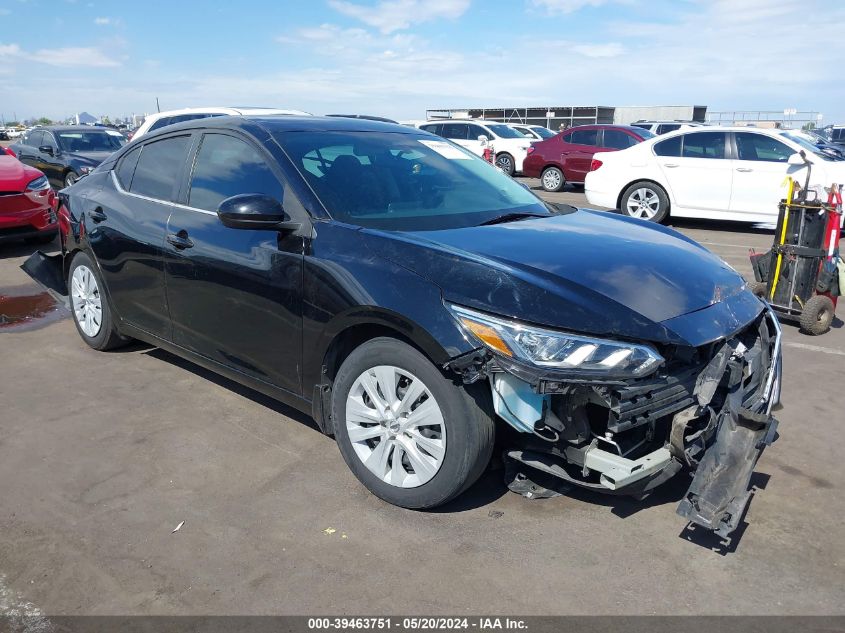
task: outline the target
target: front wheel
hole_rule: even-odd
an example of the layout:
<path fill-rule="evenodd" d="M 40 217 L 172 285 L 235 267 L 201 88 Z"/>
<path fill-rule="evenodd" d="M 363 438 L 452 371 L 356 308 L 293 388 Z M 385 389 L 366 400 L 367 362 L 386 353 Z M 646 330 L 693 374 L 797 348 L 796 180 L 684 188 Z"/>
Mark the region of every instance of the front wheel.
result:
<path fill-rule="evenodd" d="M 79 179 L 79 175 L 75 171 L 71 170 L 65 175 L 64 180 L 64 187 L 69 187 L 76 183 Z"/>
<path fill-rule="evenodd" d="M 669 202 L 668 197 L 662 187 L 650 182 L 639 182 L 632 185 L 626 189 L 621 198 L 621 211 L 631 217 L 648 220 L 657 223 L 661 223 L 667 218 L 669 211 Z"/>
<path fill-rule="evenodd" d="M 81 337 L 93 349 L 104 351 L 125 345 L 129 340 L 119 334 L 115 326 L 112 311 L 102 290 L 102 284 L 96 272 L 96 267 L 91 258 L 84 252 L 78 252 L 72 260 L 68 277 L 68 285 L 74 322 Z"/>
<path fill-rule="evenodd" d="M 550 192 L 557 192 L 563 189 L 566 181 L 563 173 L 561 169 L 557 167 L 552 166 L 547 168 L 542 172 L 541 179 L 541 184 L 544 190 Z"/>
<path fill-rule="evenodd" d="M 342 364 L 333 385 L 332 410 L 336 440 L 346 463 L 357 477 L 373 494 L 397 506 L 416 509 L 432 508 L 446 503 L 475 482 L 489 462 L 493 446 L 493 420 L 486 403 L 490 396 L 474 386 L 472 396 L 466 387 L 452 383 L 419 351 L 396 339 L 376 338 L 358 347 Z"/>
<path fill-rule="evenodd" d="M 495 164 L 505 173 L 512 177 L 515 172 L 515 163 L 513 157 L 507 153 L 501 153 L 496 156 Z"/>

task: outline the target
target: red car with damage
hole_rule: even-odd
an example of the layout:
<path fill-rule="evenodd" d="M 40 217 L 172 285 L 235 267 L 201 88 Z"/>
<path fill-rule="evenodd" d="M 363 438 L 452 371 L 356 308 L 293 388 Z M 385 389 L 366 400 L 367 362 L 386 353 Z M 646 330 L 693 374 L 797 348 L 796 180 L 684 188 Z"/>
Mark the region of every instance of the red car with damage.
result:
<path fill-rule="evenodd" d="M 46 243 L 55 239 L 58 230 L 57 215 L 57 198 L 46 177 L 41 171 L 20 162 L 16 157 L 0 152 L 0 242 L 22 239 L 28 241 Z"/>
<path fill-rule="evenodd" d="M 544 190 L 553 192 L 562 190 L 566 183 L 583 184 L 587 173 L 591 170 L 591 165 L 594 155 L 601 152 L 614 151 L 627 148 L 654 136 L 649 130 L 625 125 L 594 124 L 573 127 L 545 140 L 533 143 L 523 164 L 523 176 L 527 177 L 540 178 Z"/>

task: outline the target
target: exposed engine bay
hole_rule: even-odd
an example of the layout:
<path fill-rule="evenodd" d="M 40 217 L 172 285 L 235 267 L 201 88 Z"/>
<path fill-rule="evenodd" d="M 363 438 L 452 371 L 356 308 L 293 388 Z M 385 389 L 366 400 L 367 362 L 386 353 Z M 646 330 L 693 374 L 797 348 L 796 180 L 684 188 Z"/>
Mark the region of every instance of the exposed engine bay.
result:
<path fill-rule="evenodd" d="M 770 413 L 773 405 L 780 399 L 780 328 L 774 315 L 767 309 L 752 323 L 730 337 L 699 347 L 676 347 L 659 349 L 666 362 L 655 372 L 645 377 L 612 381 L 579 381 L 538 373 L 536 369 L 482 351 L 453 360 L 449 367 L 461 373 L 465 382 L 489 381 L 496 414 L 514 429 L 512 445 L 505 448 L 507 483 L 512 490 L 530 497 L 540 486 L 529 485 L 537 473 L 601 492 L 641 497 L 682 470 L 694 472 L 692 483 L 676 512 L 687 520 L 727 537 L 739 524 L 750 498 L 749 481 L 761 451 L 775 440 L 777 423 Z"/>

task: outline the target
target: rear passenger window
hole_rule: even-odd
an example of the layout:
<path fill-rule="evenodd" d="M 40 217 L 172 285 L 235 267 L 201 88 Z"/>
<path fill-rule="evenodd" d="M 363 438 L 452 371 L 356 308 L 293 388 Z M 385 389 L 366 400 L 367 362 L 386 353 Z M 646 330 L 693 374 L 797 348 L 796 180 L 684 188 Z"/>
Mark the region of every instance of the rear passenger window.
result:
<path fill-rule="evenodd" d="M 680 129 L 680 124 L 661 124 L 657 130 L 657 134 L 660 135 L 673 131 Z"/>
<path fill-rule="evenodd" d="M 694 133 L 683 135 L 683 143 L 682 156 L 688 158 L 700 158 L 723 159 L 725 155 L 725 134 L 722 132 L 705 132 L 703 133 Z"/>
<path fill-rule="evenodd" d="M 133 175 L 140 155 L 141 147 L 139 146 L 129 152 L 122 157 L 115 171 L 117 179 L 123 189 L 127 191 L 130 190 Z"/>
<path fill-rule="evenodd" d="M 446 124 L 443 124 L 443 129 L 440 135 L 447 139 L 458 140 L 467 140 L 468 128 L 467 124 L 459 124 L 450 123 Z"/>
<path fill-rule="evenodd" d="M 592 129 L 594 130 L 581 130 L 573 131 L 568 138 L 568 143 L 592 146 L 597 145 L 597 136 L 598 130 Z"/>
<path fill-rule="evenodd" d="M 603 137 L 603 147 L 617 149 L 624 149 L 636 144 L 636 140 L 631 136 L 619 130 L 605 129 Z"/>
<path fill-rule="evenodd" d="M 676 136 L 660 142 L 654 145 L 654 153 L 659 156 L 679 157 L 681 153 L 681 136 Z"/>
<path fill-rule="evenodd" d="M 283 188 L 257 149 L 241 139 L 221 134 L 205 134 L 195 162 L 188 202 L 189 206 L 209 211 L 215 211 L 221 201 L 232 196 L 247 193 L 255 193 L 268 195 L 281 202 L 283 197 Z"/>
<path fill-rule="evenodd" d="M 441 124 L 429 124 L 427 125 L 420 125 L 420 129 L 424 130 L 424 131 L 439 135 L 439 128 L 443 128 Z"/>
<path fill-rule="evenodd" d="M 190 135 L 185 135 L 152 142 L 143 145 L 130 187 L 130 192 L 156 199 L 168 201 L 172 200 L 176 192 L 178 179 L 185 161 L 190 141 Z"/>

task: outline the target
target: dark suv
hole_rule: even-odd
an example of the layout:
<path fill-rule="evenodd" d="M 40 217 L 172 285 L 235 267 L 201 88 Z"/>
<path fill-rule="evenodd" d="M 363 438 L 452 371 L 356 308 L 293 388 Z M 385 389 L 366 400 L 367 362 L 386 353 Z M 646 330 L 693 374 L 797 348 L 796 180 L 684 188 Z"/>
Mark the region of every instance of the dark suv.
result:
<path fill-rule="evenodd" d="M 531 494 L 530 478 L 542 473 L 597 491 L 643 495 L 684 468 L 697 473 L 679 511 L 685 518 L 725 534 L 743 517 L 753 465 L 777 426 L 769 411 L 779 395 L 780 331 L 768 307 L 748 290 L 742 277 L 712 253 L 668 228 L 601 212 L 549 205 L 489 163 L 442 137 L 400 125 L 349 117 L 216 117 L 167 127 L 129 144 L 84 179 L 60 193 L 61 256 L 33 255 L 24 267 L 70 297 L 74 321 L 82 340 L 97 350 L 113 349 L 140 338 L 311 414 L 322 431 L 334 437 L 351 471 L 378 497 L 407 508 L 431 508 L 465 491 L 485 470 L 500 430 L 514 489 Z"/>
<path fill-rule="evenodd" d="M 624 149 L 656 135 L 646 130 L 630 126 L 597 124 L 580 126 L 568 129 L 553 137 L 533 144 L 523 164 L 523 176 L 539 178 L 544 189 L 551 192 L 560 191 L 567 183 L 582 184 L 589 170 L 594 153 Z"/>
<path fill-rule="evenodd" d="M 60 188 L 72 185 L 81 177 L 87 175 L 112 153 L 126 144 L 127 140 L 121 133 L 108 128 L 84 126 L 53 126 L 32 128 L 16 143 L 11 146 L 20 161 L 40 170 L 45 174 L 53 187 Z"/>

